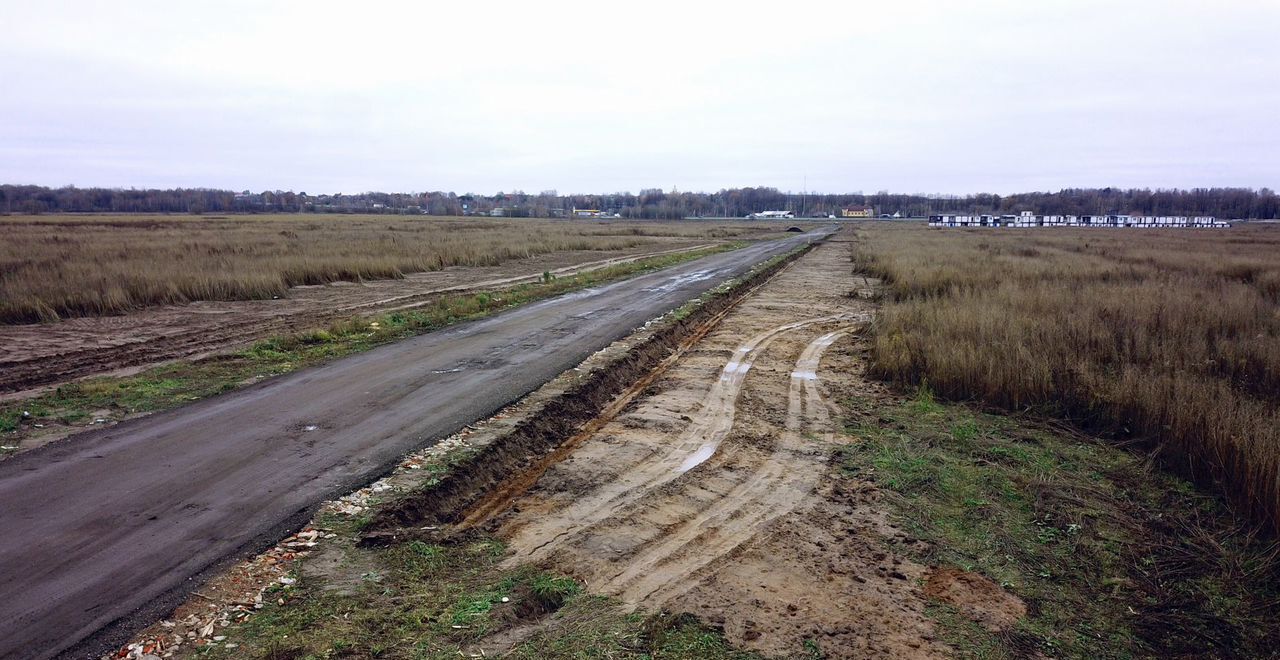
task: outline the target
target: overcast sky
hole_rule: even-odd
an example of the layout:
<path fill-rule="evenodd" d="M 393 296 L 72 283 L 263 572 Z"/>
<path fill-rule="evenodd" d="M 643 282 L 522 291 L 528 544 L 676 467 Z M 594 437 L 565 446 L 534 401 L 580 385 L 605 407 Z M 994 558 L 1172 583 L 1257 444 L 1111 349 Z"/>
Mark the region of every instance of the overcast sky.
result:
<path fill-rule="evenodd" d="M 1111 185 L 1126 187 L 1280 186 L 1280 0 L 1071 0 L 711 3 L 683 2 L 233 2 L 0 0 L 0 182 L 113 187 L 204 187 L 332 192 L 439 190 L 605 192 L 654 188 L 709 191 L 752 184 L 825 192 L 1006 192 Z"/>

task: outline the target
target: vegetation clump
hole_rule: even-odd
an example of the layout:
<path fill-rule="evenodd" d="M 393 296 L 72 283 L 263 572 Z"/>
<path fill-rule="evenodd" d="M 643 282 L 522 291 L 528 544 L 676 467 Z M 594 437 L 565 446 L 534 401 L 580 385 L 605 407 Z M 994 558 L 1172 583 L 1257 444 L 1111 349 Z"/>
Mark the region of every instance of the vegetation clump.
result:
<path fill-rule="evenodd" d="M 905 386 L 927 385 L 945 399 L 976 399 L 1010 410 L 1034 409 L 1156 452 L 1166 465 L 1195 481 L 1217 487 L 1254 520 L 1280 527 L 1280 232 L 1265 226 L 1244 227 L 1221 233 L 1077 230 L 992 231 L 940 230 L 894 225 L 861 228 L 853 259 L 858 270 L 885 279 L 890 294 L 876 328 L 871 367 L 875 374 Z"/>
<path fill-rule="evenodd" d="M 335 533 L 325 544 L 332 560 L 302 559 L 296 584 L 271 592 L 260 611 L 220 631 L 221 641 L 182 650 L 182 656 L 222 658 L 320 658 L 343 657 L 435 658 L 479 657 L 540 658 L 621 658 L 746 660 L 755 656 L 732 649 L 720 631 L 707 627 L 691 616 L 627 614 L 612 599 L 586 594 L 583 585 L 571 577 L 529 566 L 505 570 L 501 564 L 508 554 L 502 542 L 479 534 L 431 542 L 416 540 L 375 548 L 358 548 L 352 540 L 361 520 L 326 513 L 318 522 Z"/>
<path fill-rule="evenodd" d="M 864 410 L 847 424 L 848 443 L 838 450 L 836 460 L 845 475 L 877 484 L 908 536 L 927 543 L 906 545 L 919 563 L 980 573 L 1026 602 L 1027 614 L 1010 629 L 994 633 L 948 603 L 933 600 L 927 609 L 960 657 L 1005 658 L 1030 657 L 1261 657 L 1273 654 L 1280 627 L 1272 612 L 1280 601 L 1275 544 L 1252 536 L 1221 500 L 1154 466 L 1140 456 L 1044 422 L 974 412 L 968 406 L 937 403 L 926 389 L 907 401 L 871 406 L 846 400 L 846 411 Z"/>

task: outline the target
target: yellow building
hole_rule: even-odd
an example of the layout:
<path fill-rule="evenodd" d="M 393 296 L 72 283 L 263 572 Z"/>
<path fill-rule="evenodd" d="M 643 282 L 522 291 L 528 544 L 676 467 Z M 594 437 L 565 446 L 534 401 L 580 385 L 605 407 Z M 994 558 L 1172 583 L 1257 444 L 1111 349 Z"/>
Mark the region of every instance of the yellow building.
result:
<path fill-rule="evenodd" d="M 874 209 L 870 207 L 861 207 L 859 208 L 845 208 L 841 210 L 841 217 L 846 218 L 870 218 L 874 217 Z"/>

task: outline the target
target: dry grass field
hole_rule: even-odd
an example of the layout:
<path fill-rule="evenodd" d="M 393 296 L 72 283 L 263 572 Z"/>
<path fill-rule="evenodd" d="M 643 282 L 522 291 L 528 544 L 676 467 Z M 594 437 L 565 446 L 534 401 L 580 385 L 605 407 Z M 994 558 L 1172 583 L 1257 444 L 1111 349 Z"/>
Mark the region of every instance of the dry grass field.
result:
<path fill-rule="evenodd" d="M 1223 232 L 1082 230 L 930 230 L 921 226 L 868 224 L 860 229 L 854 267 L 887 280 L 889 292 L 873 348 L 873 368 L 883 377 L 905 385 L 923 385 L 950 399 L 975 399 L 1011 410 L 1033 409 L 1068 418 L 1086 428 L 1106 432 L 1156 451 L 1167 465 L 1201 483 L 1216 485 L 1246 514 L 1280 529 L 1280 274 L 1280 227 L 1246 226 Z"/>
<path fill-rule="evenodd" d="M 704 238 L 751 237 L 776 229 L 758 224 L 753 226 L 704 223 L 605 223 L 513 219 L 358 216 L 275 215 L 232 217 L 137 216 L 33 216 L 0 218 L 0 323 L 47 321 L 65 317 L 112 314 L 152 305 L 204 300 L 264 299 L 283 295 L 292 286 L 348 280 L 399 278 L 407 273 L 437 270 L 452 266 L 488 266 L 544 253 L 574 250 L 616 251 L 660 241 L 662 237 Z"/>

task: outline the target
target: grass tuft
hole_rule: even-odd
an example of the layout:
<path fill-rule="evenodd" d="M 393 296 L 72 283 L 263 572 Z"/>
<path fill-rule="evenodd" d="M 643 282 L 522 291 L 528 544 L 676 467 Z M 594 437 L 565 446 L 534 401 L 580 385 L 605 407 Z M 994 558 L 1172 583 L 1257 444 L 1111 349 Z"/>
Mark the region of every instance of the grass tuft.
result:
<path fill-rule="evenodd" d="M 928 550 L 914 550 L 916 560 L 928 565 L 951 565 L 983 574 L 1025 600 L 1030 615 L 1013 630 L 998 635 L 976 625 L 944 604 L 934 603 L 929 611 L 962 657 L 1027 657 L 1033 651 L 1054 657 L 1183 657 L 1211 648 L 1242 657 L 1267 655 L 1280 635 L 1280 625 L 1270 613 L 1280 600 L 1276 546 L 1253 538 L 1219 499 L 1206 496 L 1184 481 L 1156 469 L 1127 451 L 1085 438 L 1035 427 L 1006 417 L 977 413 L 964 406 L 938 404 L 923 390 L 912 400 L 878 408 L 876 418 L 852 424 L 846 429 L 851 441 L 836 452 L 844 474 L 878 484 L 908 535 L 929 541 Z M 855 400 L 845 408 L 859 409 Z"/>

